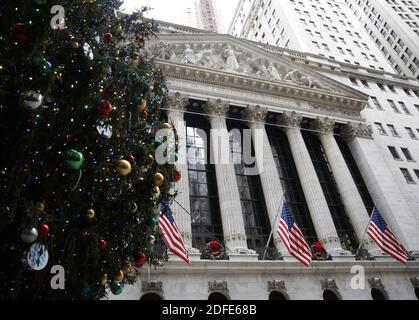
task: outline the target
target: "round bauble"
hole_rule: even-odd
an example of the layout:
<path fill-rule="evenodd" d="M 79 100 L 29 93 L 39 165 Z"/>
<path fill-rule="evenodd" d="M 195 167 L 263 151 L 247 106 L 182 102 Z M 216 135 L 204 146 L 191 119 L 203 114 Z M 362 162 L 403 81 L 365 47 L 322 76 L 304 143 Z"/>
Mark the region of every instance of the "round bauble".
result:
<path fill-rule="evenodd" d="M 167 130 L 171 130 L 173 128 L 171 124 L 167 123 L 164 123 L 162 126 L 163 129 Z"/>
<path fill-rule="evenodd" d="M 94 218 L 95 216 L 95 211 L 93 209 L 89 209 L 88 211 L 87 209 L 86 217 L 90 220 Z"/>
<path fill-rule="evenodd" d="M 142 113 L 147 109 L 147 101 L 145 100 L 141 100 L 138 105 L 138 110 L 141 114 Z"/>
<path fill-rule="evenodd" d="M 150 221 L 150 228 L 154 230 L 157 226 L 157 221 L 156 217 L 152 217 Z"/>
<path fill-rule="evenodd" d="M 156 240 L 154 235 L 150 235 L 147 237 L 147 241 L 149 245 L 154 245 Z"/>
<path fill-rule="evenodd" d="M 71 46 L 73 49 L 77 49 L 79 47 L 79 43 L 77 41 L 73 41 L 71 44 Z"/>
<path fill-rule="evenodd" d="M 21 94 L 20 98 L 20 102 L 21 104 L 25 109 L 29 111 L 33 111 L 37 109 L 42 105 L 43 101 L 43 96 L 38 92 L 32 91 L 28 91 Z"/>
<path fill-rule="evenodd" d="M 107 43 L 111 43 L 113 39 L 113 35 L 110 33 L 106 33 L 104 36 L 104 41 Z"/>
<path fill-rule="evenodd" d="M 101 239 L 98 243 L 98 245 L 101 250 L 105 250 L 106 249 L 108 245 L 106 241 L 102 239 L 102 241 Z"/>
<path fill-rule="evenodd" d="M 117 282 L 113 282 L 110 286 L 111 291 L 113 295 L 120 295 L 123 291 L 123 287 L 121 283 Z"/>
<path fill-rule="evenodd" d="M 145 44 L 145 40 L 143 36 L 137 36 L 136 39 L 139 45 L 140 44 L 141 46 Z"/>
<path fill-rule="evenodd" d="M 131 155 L 127 157 L 127 161 L 131 164 L 134 164 L 135 162 L 135 157 L 132 155 Z"/>
<path fill-rule="evenodd" d="M 160 188 L 156 186 L 156 187 L 153 188 L 152 195 L 153 200 L 156 201 L 159 199 L 161 192 L 160 193 Z"/>
<path fill-rule="evenodd" d="M 105 274 L 101 277 L 100 282 L 100 283 L 102 286 L 106 286 L 107 282 L 108 284 L 108 279 L 107 274 Z"/>
<path fill-rule="evenodd" d="M 124 279 L 124 274 L 122 270 L 120 271 L 118 271 L 120 272 L 116 274 L 113 279 L 115 283 L 116 282 L 122 282 Z"/>
<path fill-rule="evenodd" d="M 76 170 L 78 170 L 83 166 L 84 158 L 83 154 L 76 150 L 72 149 L 68 150 L 67 150 L 64 155 L 65 164 L 70 168 Z"/>
<path fill-rule="evenodd" d="M 38 230 L 34 227 L 26 227 L 21 233 L 21 238 L 23 242 L 28 243 L 33 243 L 38 237 Z"/>
<path fill-rule="evenodd" d="M 44 64 L 44 69 L 48 71 L 50 71 L 52 69 L 52 65 L 49 61 L 45 61 Z"/>
<path fill-rule="evenodd" d="M 89 295 L 89 294 L 91 291 L 91 289 L 88 283 L 86 282 L 82 282 L 80 288 L 80 292 L 85 296 Z"/>
<path fill-rule="evenodd" d="M 45 205 L 41 202 L 36 202 L 35 207 L 36 212 L 39 213 L 43 213 L 45 209 Z"/>
<path fill-rule="evenodd" d="M 119 176 L 126 176 L 130 174 L 132 170 L 132 167 L 130 163 L 126 160 L 118 160 L 116 163 L 116 170 Z"/>
<path fill-rule="evenodd" d="M 36 244 L 33 244 L 28 252 L 27 257 L 28 264 L 32 270 L 38 271 L 42 270 L 47 266 L 49 258 L 49 254 L 47 248 L 43 245 L 39 243 L 34 243 Z"/>
<path fill-rule="evenodd" d="M 96 108 L 98 111 L 100 115 L 105 117 L 110 115 L 111 114 L 113 110 L 113 106 L 112 105 L 109 101 L 105 100 L 102 100 L 97 104 Z"/>
<path fill-rule="evenodd" d="M 159 187 L 163 185 L 164 181 L 165 180 L 163 175 L 160 173 L 156 173 L 153 177 L 153 182 L 154 186 Z"/>
<path fill-rule="evenodd" d="M 181 171 L 177 170 L 176 170 L 174 174 L 173 179 L 174 182 L 178 182 L 180 181 L 182 177 L 181 175 Z"/>
<path fill-rule="evenodd" d="M 46 224 L 42 224 L 38 227 L 39 233 L 43 236 L 47 236 L 49 233 L 49 226 Z"/>
<path fill-rule="evenodd" d="M 22 23 L 17 23 L 13 25 L 11 29 L 11 37 L 15 40 L 21 42 L 25 42 L 29 40 L 27 27 L 26 24 Z"/>
<path fill-rule="evenodd" d="M 134 266 L 137 268 L 141 268 L 145 263 L 147 259 L 145 254 L 142 252 L 141 251 L 138 255 L 137 259 L 134 262 Z"/>

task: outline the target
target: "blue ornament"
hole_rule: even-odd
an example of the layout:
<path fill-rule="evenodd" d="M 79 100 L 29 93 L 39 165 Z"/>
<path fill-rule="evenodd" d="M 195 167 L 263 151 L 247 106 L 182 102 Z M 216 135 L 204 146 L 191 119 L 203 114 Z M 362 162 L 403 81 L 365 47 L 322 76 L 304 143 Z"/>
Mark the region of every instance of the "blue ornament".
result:
<path fill-rule="evenodd" d="M 44 68 L 45 69 L 49 71 L 52 69 L 52 66 L 50 62 L 49 61 L 45 61 Z"/>

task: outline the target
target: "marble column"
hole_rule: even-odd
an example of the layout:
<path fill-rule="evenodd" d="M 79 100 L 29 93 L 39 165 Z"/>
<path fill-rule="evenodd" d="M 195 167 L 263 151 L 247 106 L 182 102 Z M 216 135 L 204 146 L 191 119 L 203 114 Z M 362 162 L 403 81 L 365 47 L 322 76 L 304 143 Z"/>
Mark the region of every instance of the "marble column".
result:
<path fill-rule="evenodd" d="M 326 117 L 327 118 L 318 118 L 312 123 L 311 128 L 314 130 L 318 131 L 318 136 L 321 142 L 336 182 L 337 188 L 341 196 L 341 200 L 345 207 L 350 221 L 353 227 L 359 242 L 363 239 L 363 248 L 368 250 L 371 254 L 381 254 L 381 250 L 374 243 L 370 241 L 368 237 L 363 238 L 369 223 L 369 215 L 350 171 L 339 147 L 334 136 L 335 122 Z"/>
<path fill-rule="evenodd" d="M 243 119 L 248 120 L 249 127 L 252 131 L 252 137 L 255 150 L 256 164 L 261 183 L 265 201 L 265 203 L 269 218 L 275 246 L 282 255 L 287 255 L 287 252 L 276 230 L 280 219 L 280 211 L 282 206 L 281 199 L 283 200 L 283 189 L 277 167 L 274 158 L 268 136 L 265 127 L 265 122 L 268 111 L 267 109 L 259 106 L 250 106 L 242 112 Z"/>
<path fill-rule="evenodd" d="M 168 103 L 168 120 L 173 123 L 177 131 L 179 138 L 179 156 L 176 165 L 177 169 L 181 172 L 181 180 L 175 184 L 173 191 L 177 191 L 179 195 L 175 198 L 178 203 L 174 202 L 172 206 L 173 211 L 176 215 L 176 221 L 187 248 L 190 253 L 198 253 L 198 250 L 192 248 L 192 231 L 191 222 L 192 220 L 190 215 L 191 211 L 190 202 L 189 181 L 187 160 L 186 133 L 186 124 L 184 120 L 184 113 L 186 109 L 188 101 L 188 97 L 180 94 L 179 92 L 169 96 Z"/>
<path fill-rule="evenodd" d="M 279 117 L 279 123 L 285 126 L 285 130 L 301 183 L 310 213 L 316 232 L 318 238 L 322 243 L 328 252 L 333 256 L 348 255 L 349 253 L 343 250 L 325 197 L 318 177 L 316 172 L 308 150 L 301 132 L 301 128 L 302 118 L 295 112 L 286 112 Z"/>
<path fill-rule="evenodd" d="M 414 214 L 410 209 L 404 196 L 397 182 L 397 177 L 394 177 L 391 168 L 387 165 L 386 160 L 373 137 L 373 132 L 371 126 L 360 124 L 350 123 L 343 129 L 342 134 L 348 144 L 354 158 L 364 179 L 368 189 L 373 199 L 380 198 L 377 206 L 388 225 L 396 235 L 398 239 L 409 251 L 413 251 L 416 256 L 419 256 L 419 226 Z"/>
<path fill-rule="evenodd" d="M 219 100 L 210 100 L 204 107 L 204 111 L 208 114 L 211 125 L 210 142 L 211 163 L 215 164 L 216 175 L 220 208 L 224 235 L 225 244 L 229 251 L 229 255 L 248 254 L 255 254 L 255 251 L 251 250 L 247 247 L 247 239 L 245 229 L 244 219 L 241 207 L 241 203 L 232 156 L 230 149 L 229 136 L 226 123 L 226 115 L 229 109 L 229 104 Z"/>

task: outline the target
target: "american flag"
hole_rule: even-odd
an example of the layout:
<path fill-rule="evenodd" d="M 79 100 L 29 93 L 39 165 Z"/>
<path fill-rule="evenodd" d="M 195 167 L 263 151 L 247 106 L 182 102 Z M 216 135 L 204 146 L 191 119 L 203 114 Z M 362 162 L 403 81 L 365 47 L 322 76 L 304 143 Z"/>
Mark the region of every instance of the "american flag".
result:
<path fill-rule="evenodd" d="M 382 217 L 378 209 L 374 208 L 370 224 L 368 228 L 368 234 L 377 245 L 384 251 L 402 263 L 406 264 L 408 260 L 408 255 L 409 253 L 404 247 L 396 238 L 394 234 L 388 227 L 385 221 Z"/>
<path fill-rule="evenodd" d="M 188 264 L 191 265 L 185 245 L 179 230 L 174 219 L 172 211 L 168 207 L 160 214 L 159 219 L 159 226 L 163 236 L 163 240 L 167 247 L 172 253 L 176 255 Z"/>
<path fill-rule="evenodd" d="M 289 253 L 297 259 L 306 266 L 309 266 L 312 260 L 312 254 L 310 249 L 302 233 L 296 223 L 290 211 L 289 205 L 285 201 L 282 210 L 281 219 L 278 226 L 277 232 Z"/>

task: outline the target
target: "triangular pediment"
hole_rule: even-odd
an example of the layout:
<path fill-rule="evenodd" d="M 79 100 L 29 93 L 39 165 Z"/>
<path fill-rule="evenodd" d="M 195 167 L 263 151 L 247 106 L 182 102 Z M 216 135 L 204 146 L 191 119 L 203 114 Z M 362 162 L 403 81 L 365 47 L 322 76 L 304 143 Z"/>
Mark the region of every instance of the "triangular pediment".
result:
<path fill-rule="evenodd" d="M 264 87 L 282 86 L 288 93 L 291 91 L 308 100 L 319 96 L 319 94 L 326 95 L 332 103 L 343 103 L 349 99 L 363 105 L 367 99 L 366 95 L 325 76 L 309 68 L 294 62 L 274 52 L 270 52 L 249 41 L 222 34 L 178 34 L 159 34 L 159 41 L 151 41 L 145 51 L 147 55 L 155 57 L 157 61 L 176 66 L 178 71 L 184 68 L 205 74 L 211 72 L 216 72 L 219 77 L 226 77 L 232 81 L 245 77 L 247 82 L 254 83 L 262 82 Z"/>

